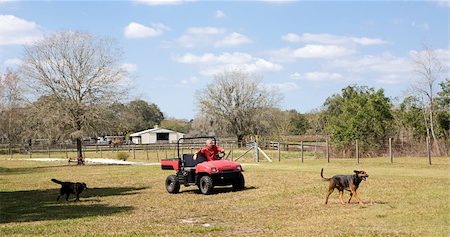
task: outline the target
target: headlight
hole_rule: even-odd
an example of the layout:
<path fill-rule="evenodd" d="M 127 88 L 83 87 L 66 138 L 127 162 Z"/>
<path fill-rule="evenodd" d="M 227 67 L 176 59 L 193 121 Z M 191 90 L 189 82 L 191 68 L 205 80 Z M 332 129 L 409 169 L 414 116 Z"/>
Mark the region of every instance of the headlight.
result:
<path fill-rule="evenodd" d="M 236 167 L 237 171 L 242 171 L 242 169 L 241 165 L 239 165 Z"/>
<path fill-rule="evenodd" d="M 217 170 L 214 166 L 212 169 L 211 167 L 211 172 L 214 173 L 218 172 L 217 171 Z"/>

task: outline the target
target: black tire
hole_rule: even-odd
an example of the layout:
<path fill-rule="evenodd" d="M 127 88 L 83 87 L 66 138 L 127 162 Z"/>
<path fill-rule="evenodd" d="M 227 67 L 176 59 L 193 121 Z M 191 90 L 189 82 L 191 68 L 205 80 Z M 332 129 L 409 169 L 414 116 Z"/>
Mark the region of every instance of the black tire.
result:
<path fill-rule="evenodd" d="M 176 175 L 169 175 L 166 179 L 165 183 L 166 189 L 169 193 L 175 194 L 179 192 L 180 188 L 180 184 L 178 179 Z"/>
<path fill-rule="evenodd" d="M 233 187 L 233 191 L 239 191 L 244 189 L 245 187 L 245 179 L 242 173 L 238 173 L 236 178 L 233 182 L 232 187 Z"/>
<path fill-rule="evenodd" d="M 213 188 L 213 181 L 211 177 L 207 175 L 203 175 L 200 180 L 198 185 L 200 190 L 202 194 L 208 195 L 212 192 Z"/>

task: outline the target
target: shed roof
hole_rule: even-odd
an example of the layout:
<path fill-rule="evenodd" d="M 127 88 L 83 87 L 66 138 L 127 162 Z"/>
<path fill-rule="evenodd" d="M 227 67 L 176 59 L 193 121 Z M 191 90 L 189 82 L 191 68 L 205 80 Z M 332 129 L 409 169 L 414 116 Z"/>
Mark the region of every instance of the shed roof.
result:
<path fill-rule="evenodd" d="M 152 133 L 175 133 L 184 134 L 182 133 L 181 133 L 167 129 L 161 128 L 152 128 L 154 129 L 149 129 L 134 133 L 129 135 L 131 137 L 135 137 L 143 135 L 141 134 Z"/>

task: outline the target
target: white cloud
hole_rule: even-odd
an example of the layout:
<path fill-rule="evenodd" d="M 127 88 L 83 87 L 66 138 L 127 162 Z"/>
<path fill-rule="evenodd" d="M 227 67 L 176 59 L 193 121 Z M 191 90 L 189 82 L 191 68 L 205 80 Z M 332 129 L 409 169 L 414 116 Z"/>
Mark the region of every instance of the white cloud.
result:
<path fill-rule="evenodd" d="M 250 38 L 242 34 L 235 32 L 225 35 L 227 30 L 223 28 L 211 27 L 191 27 L 186 30 L 185 34 L 184 34 L 175 40 L 180 46 L 188 48 L 201 47 L 211 46 L 218 47 L 230 47 L 237 46 L 243 44 L 251 43 L 252 42 Z"/>
<path fill-rule="evenodd" d="M 434 49 L 432 53 L 441 64 L 442 62 L 442 66 L 444 66 L 444 70 L 450 70 L 450 49 Z M 424 51 L 417 51 L 413 50 L 409 52 L 409 55 L 412 59 L 413 60 L 419 57 L 426 58 L 426 52 Z"/>
<path fill-rule="evenodd" d="M 16 67 L 21 65 L 23 61 L 21 59 L 17 58 L 10 58 L 12 59 L 7 59 L 4 63 L 5 67 Z"/>
<path fill-rule="evenodd" d="M 187 29 L 185 34 L 176 39 L 176 41 L 180 46 L 188 48 L 191 48 L 199 46 L 204 46 L 213 44 L 217 37 L 221 37 L 226 31 L 224 28 L 208 27 L 191 27 Z"/>
<path fill-rule="evenodd" d="M 306 45 L 305 47 L 296 49 L 293 52 L 293 56 L 297 58 L 335 58 L 340 57 L 351 54 L 353 52 L 352 51 L 343 47 L 332 45 Z"/>
<path fill-rule="evenodd" d="M 253 58 L 251 55 L 244 53 L 236 52 L 234 53 L 224 53 L 220 55 L 217 56 L 213 54 L 209 53 L 198 56 L 191 54 L 185 54 L 184 56 L 178 57 L 175 60 L 178 62 L 188 64 L 224 64 L 228 63 L 235 64 L 245 63 L 249 62 L 253 60 Z"/>
<path fill-rule="evenodd" d="M 121 68 L 129 72 L 133 72 L 137 70 L 137 65 L 135 64 L 126 63 L 122 64 Z"/>
<path fill-rule="evenodd" d="M 450 7 L 450 0 L 434 0 L 439 6 L 446 7 Z"/>
<path fill-rule="evenodd" d="M 302 77 L 300 73 L 296 72 L 292 74 L 291 73 L 290 78 L 293 80 L 300 80 Z"/>
<path fill-rule="evenodd" d="M 199 81 L 199 79 L 197 77 L 193 76 L 190 77 L 186 79 L 181 80 L 180 83 L 181 86 L 186 86 L 198 83 Z"/>
<path fill-rule="evenodd" d="M 374 80 L 379 83 L 388 84 L 397 84 L 411 79 L 413 71 L 411 60 L 407 58 L 394 56 L 388 53 L 385 53 L 380 55 L 366 55 L 359 57 L 341 59 L 330 62 L 328 66 L 329 66 L 337 70 L 341 70 L 343 74 L 347 74 L 351 75 L 351 78 L 359 78 L 365 80 Z"/>
<path fill-rule="evenodd" d="M 429 30 L 429 24 L 425 22 L 424 23 L 420 23 L 413 21 L 412 23 L 411 21 L 411 26 L 415 28 L 418 28 L 426 31 Z"/>
<path fill-rule="evenodd" d="M 299 35 L 292 33 L 288 33 L 288 34 L 281 36 L 282 40 L 289 42 L 299 42 L 301 41 L 301 37 Z"/>
<path fill-rule="evenodd" d="M 295 49 L 289 48 L 285 48 L 273 51 L 269 53 L 275 61 L 282 62 L 286 62 L 295 61 L 295 59 L 303 58 L 304 59 L 330 59 L 341 58 L 346 56 L 351 55 L 355 52 L 353 49 L 349 49 L 341 46 L 331 45 L 305 45 L 304 47 Z"/>
<path fill-rule="evenodd" d="M 42 33 L 39 26 L 34 22 L 27 21 L 12 15 L 0 15 L 0 45 L 28 45 L 34 43 L 34 42 L 43 38 Z"/>
<path fill-rule="evenodd" d="M 297 77 L 297 79 L 304 79 L 312 81 L 317 81 L 334 80 L 338 80 L 343 79 L 343 77 L 340 73 L 330 72 L 325 72 L 321 71 L 323 72 L 310 72 L 306 73 L 303 75 L 298 74 Z"/>
<path fill-rule="evenodd" d="M 217 10 L 216 12 L 216 16 L 215 14 L 216 18 L 224 18 L 226 16 L 224 12 L 220 10 Z"/>
<path fill-rule="evenodd" d="M 295 83 L 289 82 L 285 82 L 287 83 L 269 83 L 264 85 L 267 90 L 272 91 L 285 92 L 289 92 L 297 90 L 299 88 L 297 84 Z"/>
<path fill-rule="evenodd" d="M 281 65 L 265 60 L 266 59 L 252 57 L 251 55 L 244 53 L 234 52 L 236 53 L 224 53 L 220 55 L 216 55 L 209 53 L 198 56 L 191 54 L 186 54 L 182 56 L 176 57 L 175 56 L 174 60 L 180 63 L 190 64 L 194 64 L 199 67 L 200 73 L 204 75 L 211 76 L 228 69 L 242 69 L 247 71 L 250 73 L 269 72 L 278 71 L 282 69 Z"/>
<path fill-rule="evenodd" d="M 324 44 L 341 45 L 345 45 L 354 44 L 366 46 L 373 45 L 378 45 L 387 44 L 388 42 L 378 38 L 358 37 L 353 37 L 341 36 L 329 34 L 315 34 L 305 33 L 300 35 L 293 33 L 289 33 L 282 36 L 282 40 L 289 42 L 302 42 L 313 43 Z"/>
<path fill-rule="evenodd" d="M 134 0 L 132 1 L 138 4 L 142 4 L 151 6 L 166 5 L 179 5 L 187 1 L 183 0 Z"/>
<path fill-rule="evenodd" d="M 161 35 L 165 31 L 169 30 L 169 28 L 162 24 L 155 24 L 150 27 L 135 22 L 131 22 L 126 26 L 124 30 L 124 34 L 126 38 L 146 38 L 155 37 Z"/>
<path fill-rule="evenodd" d="M 235 46 L 253 42 L 247 36 L 237 33 L 238 32 L 234 32 L 230 34 L 223 39 L 218 41 L 216 41 L 215 46 L 218 47 L 226 47 Z"/>

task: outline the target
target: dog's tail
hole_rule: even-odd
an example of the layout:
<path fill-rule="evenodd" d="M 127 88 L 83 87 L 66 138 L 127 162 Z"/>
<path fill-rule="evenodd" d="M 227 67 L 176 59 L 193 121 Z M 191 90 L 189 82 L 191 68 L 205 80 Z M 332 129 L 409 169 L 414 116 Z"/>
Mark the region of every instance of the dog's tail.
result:
<path fill-rule="evenodd" d="M 63 182 L 56 179 L 51 179 L 51 181 L 58 184 L 62 184 Z"/>
<path fill-rule="evenodd" d="M 324 170 L 322 167 L 321 172 L 321 176 L 324 181 L 328 181 L 331 179 L 329 178 L 325 178 L 323 175 L 323 170 Z"/>

